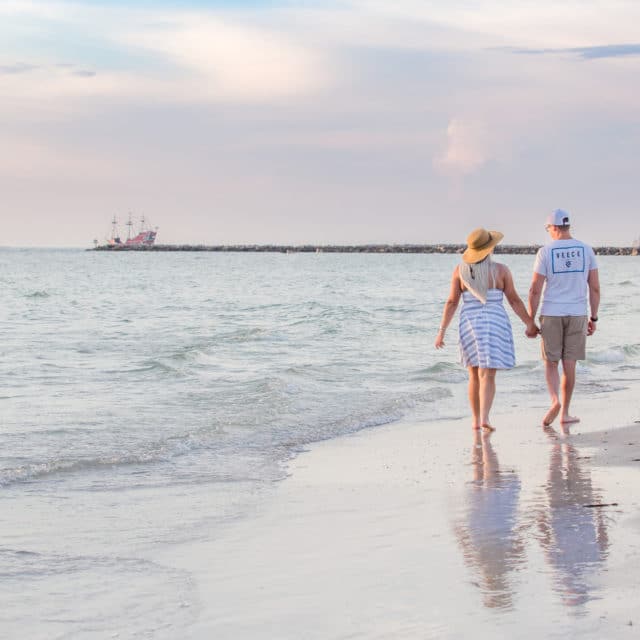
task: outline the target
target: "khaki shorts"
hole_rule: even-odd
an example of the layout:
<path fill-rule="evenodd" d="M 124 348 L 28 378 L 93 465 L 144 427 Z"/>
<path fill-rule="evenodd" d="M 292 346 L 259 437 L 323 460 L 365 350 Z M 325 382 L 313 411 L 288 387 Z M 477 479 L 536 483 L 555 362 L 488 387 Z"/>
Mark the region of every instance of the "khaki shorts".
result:
<path fill-rule="evenodd" d="M 588 322 L 587 316 L 540 316 L 542 358 L 554 362 L 561 360 L 569 360 L 573 361 L 584 360 L 586 356 L 586 341 Z"/>

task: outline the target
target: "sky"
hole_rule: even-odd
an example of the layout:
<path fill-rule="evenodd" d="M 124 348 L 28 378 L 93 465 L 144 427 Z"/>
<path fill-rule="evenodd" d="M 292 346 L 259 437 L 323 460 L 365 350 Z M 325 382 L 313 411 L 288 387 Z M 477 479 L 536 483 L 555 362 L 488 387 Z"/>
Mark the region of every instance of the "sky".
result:
<path fill-rule="evenodd" d="M 136 224 L 143 215 L 158 231 L 158 244 L 267 244 L 462 243 L 471 230 L 480 226 L 504 232 L 504 244 L 545 243 L 544 218 L 557 207 L 570 211 L 574 235 L 594 245 L 631 245 L 640 235 L 640 181 L 637 176 L 640 141 L 640 6 L 636 0 L 397 0 L 75 1 L 0 0 L 0 246 L 91 246 L 108 238 L 115 215 L 124 234 L 129 214 Z"/>

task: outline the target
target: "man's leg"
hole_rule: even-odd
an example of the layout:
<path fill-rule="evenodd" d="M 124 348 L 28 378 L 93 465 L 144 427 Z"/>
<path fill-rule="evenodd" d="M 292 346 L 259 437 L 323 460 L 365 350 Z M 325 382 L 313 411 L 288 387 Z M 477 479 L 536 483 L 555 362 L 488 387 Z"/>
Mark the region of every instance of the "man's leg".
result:
<path fill-rule="evenodd" d="M 576 360 L 563 360 L 562 362 L 563 368 L 563 373 L 561 383 L 561 402 L 562 408 L 561 423 L 565 424 L 579 422 L 579 418 L 571 416 L 569 413 L 569 409 L 576 380 Z"/>
<path fill-rule="evenodd" d="M 588 320 L 586 316 L 564 318 L 565 331 L 562 358 L 563 372 L 561 383 L 561 396 L 562 404 L 561 423 L 566 424 L 578 422 L 579 418 L 571 416 L 569 411 L 576 380 L 576 369 L 577 361 L 585 359 L 586 355 L 586 339 L 588 327 Z"/>
<path fill-rule="evenodd" d="M 495 383 L 496 369 L 491 368 L 487 369 L 480 368 L 478 371 L 479 377 L 479 389 L 480 407 L 481 427 L 493 430 L 490 420 L 489 415 L 495 395 L 496 386 Z"/>
<path fill-rule="evenodd" d="M 543 426 L 550 426 L 560 412 L 561 406 L 559 397 L 560 383 L 560 378 L 558 368 L 559 362 L 557 361 L 545 360 L 545 376 L 547 385 L 551 400 L 551 405 L 549 410 L 543 419 Z"/>
<path fill-rule="evenodd" d="M 478 367 L 468 367 L 469 376 L 468 391 L 469 402 L 472 414 L 472 429 L 480 429 L 481 426 L 480 415 L 479 384 Z"/>

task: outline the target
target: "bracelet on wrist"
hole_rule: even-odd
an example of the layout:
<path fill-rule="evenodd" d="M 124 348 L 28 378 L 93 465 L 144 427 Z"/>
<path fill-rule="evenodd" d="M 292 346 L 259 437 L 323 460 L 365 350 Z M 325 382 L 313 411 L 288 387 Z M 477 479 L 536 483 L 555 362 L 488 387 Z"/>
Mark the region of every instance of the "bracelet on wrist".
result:
<path fill-rule="evenodd" d="M 444 333 L 446 331 L 446 327 L 442 326 L 441 325 L 438 329 L 438 333 Z"/>
<path fill-rule="evenodd" d="M 597 316 L 593 317 L 594 316 L 590 317 L 590 321 L 596 323 L 594 322 L 598 322 L 598 318 Z"/>

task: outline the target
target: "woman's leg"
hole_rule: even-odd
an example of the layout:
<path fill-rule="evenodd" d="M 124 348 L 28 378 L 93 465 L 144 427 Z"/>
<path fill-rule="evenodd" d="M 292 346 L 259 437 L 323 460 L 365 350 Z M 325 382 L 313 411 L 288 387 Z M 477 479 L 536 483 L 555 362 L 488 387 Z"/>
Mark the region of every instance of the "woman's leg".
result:
<path fill-rule="evenodd" d="M 468 392 L 469 401 L 472 414 L 472 429 L 480 429 L 482 424 L 481 422 L 480 409 L 480 398 L 479 393 L 480 385 L 478 371 L 478 367 L 473 367 L 471 366 L 467 368 L 469 373 Z"/>
<path fill-rule="evenodd" d="M 478 368 L 479 388 L 480 422 L 480 425 L 485 428 L 491 428 L 491 424 L 489 416 L 495 394 L 496 387 L 495 383 L 496 369 L 488 369 Z"/>

